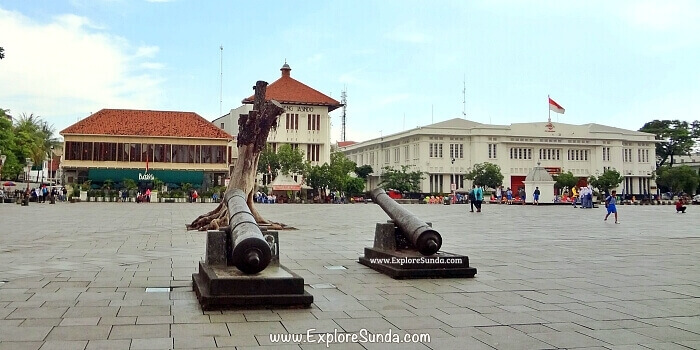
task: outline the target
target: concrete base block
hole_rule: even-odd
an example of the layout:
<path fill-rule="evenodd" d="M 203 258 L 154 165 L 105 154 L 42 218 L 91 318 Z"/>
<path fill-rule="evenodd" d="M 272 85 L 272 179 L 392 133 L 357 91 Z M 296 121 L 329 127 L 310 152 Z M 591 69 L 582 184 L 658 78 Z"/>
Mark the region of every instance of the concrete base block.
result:
<path fill-rule="evenodd" d="M 407 250 L 387 251 L 374 248 L 365 248 L 365 255 L 359 258 L 358 262 L 375 270 L 385 274 L 395 279 L 428 278 L 469 278 L 474 277 L 477 272 L 476 268 L 469 267 L 469 257 L 441 251 L 435 254 L 426 257 L 415 250 Z"/>
<path fill-rule="evenodd" d="M 203 310 L 215 310 L 235 308 L 295 307 L 309 307 L 313 301 L 313 296 L 304 291 L 304 279 L 281 265 L 272 264 L 259 273 L 251 275 L 245 274 L 233 266 L 209 265 L 200 261 L 199 272 L 192 275 L 194 289 Z"/>

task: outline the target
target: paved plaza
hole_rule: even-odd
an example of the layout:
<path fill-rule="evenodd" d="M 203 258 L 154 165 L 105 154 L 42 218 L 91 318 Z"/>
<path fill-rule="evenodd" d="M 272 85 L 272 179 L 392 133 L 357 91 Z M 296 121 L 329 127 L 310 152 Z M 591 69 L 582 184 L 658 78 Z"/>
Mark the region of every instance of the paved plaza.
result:
<path fill-rule="evenodd" d="M 542 349 L 565 348 L 610 349 L 700 349 L 700 206 L 691 206 L 686 214 L 676 214 L 673 206 L 619 206 L 621 225 L 603 221 L 604 209 L 577 209 L 567 206 L 523 206 L 485 205 L 482 213 L 469 213 L 467 205 L 409 205 L 405 207 L 443 234 L 443 251 L 467 255 L 478 272 L 474 279 L 394 280 L 356 262 L 365 247 L 372 246 L 375 223 L 389 219 L 378 206 L 370 204 L 338 205 L 258 205 L 265 217 L 299 228 L 280 232 L 281 263 L 302 276 L 315 302 L 310 309 L 243 310 L 202 312 L 192 288 L 191 277 L 205 251 L 205 233 L 184 231 L 185 224 L 215 206 L 211 204 L 61 203 L 54 205 L 33 203 L 28 207 L 0 204 L 0 349 L 163 349 L 226 348 L 324 349 L 326 344 L 302 343 L 273 344 L 269 334 L 296 334 L 317 333 L 430 334 L 430 342 L 395 344 L 362 342 L 330 344 L 335 349 Z"/>

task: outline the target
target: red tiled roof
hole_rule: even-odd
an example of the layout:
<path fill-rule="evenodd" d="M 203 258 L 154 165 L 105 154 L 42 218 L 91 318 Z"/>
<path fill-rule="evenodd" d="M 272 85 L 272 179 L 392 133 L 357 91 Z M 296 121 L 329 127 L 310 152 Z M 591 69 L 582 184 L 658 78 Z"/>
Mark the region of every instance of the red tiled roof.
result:
<path fill-rule="evenodd" d="M 61 131 L 60 135 L 73 134 L 134 136 L 177 137 L 231 139 L 233 137 L 194 112 L 163 111 L 116 109 L 103 109 Z"/>
<path fill-rule="evenodd" d="M 354 141 L 338 141 L 338 147 L 345 147 L 357 143 Z"/>
<path fill-rule="evenodd" d="M 329 112 L 343 105 L 340 102 L 290 77 L 291 68 L 285 63 L 281 70 L 282 72 L 282 77 L 268 85 L 266 92 L 266 99 L 271 100 L 275 100 L 284 104 L 298 104 L 320 106 L 329 106 Z M 242 101 L 244 103 L 253 103 L 254 94 Z"/>

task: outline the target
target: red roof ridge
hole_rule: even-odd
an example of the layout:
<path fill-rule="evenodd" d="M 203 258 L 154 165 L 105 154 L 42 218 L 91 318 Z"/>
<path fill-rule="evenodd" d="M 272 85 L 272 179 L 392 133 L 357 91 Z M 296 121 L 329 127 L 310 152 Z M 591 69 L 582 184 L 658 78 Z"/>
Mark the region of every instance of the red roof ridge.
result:
<path fill-rule="evenodd" d="M 74 124 L 61 131 L 60 135 L 70 134 L 106 135 L 125 136 L 170 137 L 193 138 L 226 139 L 233 139 L 233 137 L 213 124 L 194 112 L 123 109 L 101 109 L 101 110 Z"/>
<path fill-rule="evenodd" d="M 281 103 L 292 104 L 299 104 L 323 106 L 328 106 L 330 111 L 342 106 L 340 102 L 297 80 L 290 76 L 291 68 L 285 63 L 281 70 L 283 75 L 278 79 L 267 86 L 266 93 L 266 99 L 275 100 Z M 253 103 L 254 94 L 242 100 L 242 103 L 247 104 Z"/>

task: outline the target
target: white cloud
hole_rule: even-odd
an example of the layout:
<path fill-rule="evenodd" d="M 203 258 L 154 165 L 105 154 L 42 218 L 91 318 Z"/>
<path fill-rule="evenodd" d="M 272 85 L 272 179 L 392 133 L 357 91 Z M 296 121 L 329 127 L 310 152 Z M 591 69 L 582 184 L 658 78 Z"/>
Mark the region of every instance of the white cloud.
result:
<path fill-rule="evenodd" d="M 0 86 L 0 100 L 3 104 L 2 108 L 10 108 L 13 114 L 30 113 L 41 115 L 60 129 L 75 121 L 76 116 L 83 117 L 102 108 L 153 108 L 159 99 L 161 79 L 152 74 L 163 65 L 152 61 L 159 49 L 154 46 L 135 47 L 126 40 L 97 29 L 87 18 L 69 14 L 58 16 L 48 23 L 39 23 L 17 12 L 12 12 L 0 8 L 0 31 L 3 35 L 2 45 L 5 49 L 6 56 L 0 64 L 3 82 Z M 55 120 L 58 116 L 64 120 Z"/>

